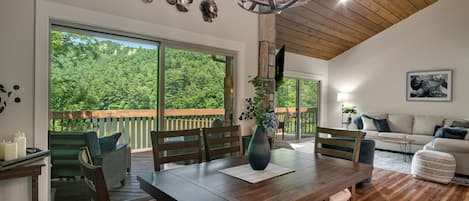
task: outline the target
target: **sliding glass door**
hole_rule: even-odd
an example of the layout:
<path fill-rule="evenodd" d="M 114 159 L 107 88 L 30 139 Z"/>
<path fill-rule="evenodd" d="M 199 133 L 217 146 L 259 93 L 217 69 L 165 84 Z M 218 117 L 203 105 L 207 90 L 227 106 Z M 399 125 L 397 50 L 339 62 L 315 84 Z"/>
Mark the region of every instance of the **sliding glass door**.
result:
<path fill-rule="evenodd" d="M 134 149 L 145 149 L 151 145 L 149 136 L 151 130 L 157 130 L 158 82 L 158 76 L 160 43 L 154 40 L 132 36 L 61 25 L 53 25 L 50 33 L 51 45 L 50 63 L 49 130 L 54 131 L 82 132 L 95 131 L 99 137 L 122 133 L 119 143 L 126 143 Z"/>
<path fill-rule="evenodd" d="M 78 25 L 53 24 L 50 33 L 50 61 L 49 130 L 61 132 L 78 132 L 95 131 L 99 137 L 122 133 L 119 143 L 127 143 L 134 151 L 151 149 L 150 132 L 160 130 L 178 130 L 211 127 L 216 118 L 221 125 L 233 125 L 233 106 L 234 82 L 233 75 L 234 53 L 222 50 L 170 41 L 163 41 L 132 34 Z"/>
<path fill-rule="evenodd" d="M 282 139 L 289 140 L 298 140 L 303 138 L 312 137 L 316 134 L 316 126 L 318 122 L 319 94 L 320 81 L 310 80 L 303 80 L 292 78 L 284 78 L 284 83 L 276 93 L 276 111 L 281 122 L 284 122 L 284 133 Z M 282 135 L 280 131 L 277 135 Z"/>

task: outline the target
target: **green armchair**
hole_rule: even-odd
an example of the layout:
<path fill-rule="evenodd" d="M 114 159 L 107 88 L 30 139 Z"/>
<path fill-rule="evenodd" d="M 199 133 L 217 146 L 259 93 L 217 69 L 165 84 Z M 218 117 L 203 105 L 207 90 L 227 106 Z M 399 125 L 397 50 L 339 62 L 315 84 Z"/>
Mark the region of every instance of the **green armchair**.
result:
<path fill-rule="evenodd" d="M 75 132 L 55 132 L 49 131 L 52 169 L 52 178 L 68 178 L 83 177 L 82 173 L 80 169 L 80 164 L 78 160 L 78 155 L 81 148 L 86 146 L 90 151 L 94 165 L 102 166 L 104 177 L 109 189 L 119 184 L 124 186 L 126 172 L 130 171 L 130 148 L 125 144 L 116 144 L 120 133 L 114 135 L 98 139 L 96 132 L 89 132 L 85 133 Z"/>

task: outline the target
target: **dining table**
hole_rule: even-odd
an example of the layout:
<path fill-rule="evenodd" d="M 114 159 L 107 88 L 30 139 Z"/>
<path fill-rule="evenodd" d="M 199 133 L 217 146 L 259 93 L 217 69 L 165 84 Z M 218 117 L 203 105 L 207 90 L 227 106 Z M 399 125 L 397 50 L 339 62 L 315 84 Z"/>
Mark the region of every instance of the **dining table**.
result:
<path fill-rule="evenodd" d="M 327 200 L 332 195 L 364 180 L 371 176 L 373 167 L 370 165 L 317 154 L 305 153 L 283 148 L 272 150 L 270 163 L 295 170 L 293 172 L 256 183 L 250 183 L 222 173 L 218 170 L 249 164 L 247 157 L 229 157 L 168 170 L 142 173 L 137 178 L 140 184 L 140 188 L 158 201 L 174 200 L 183 201 L 253 201 L 270 200 L 287 201 L 291 200 L 318 201 Z"/>

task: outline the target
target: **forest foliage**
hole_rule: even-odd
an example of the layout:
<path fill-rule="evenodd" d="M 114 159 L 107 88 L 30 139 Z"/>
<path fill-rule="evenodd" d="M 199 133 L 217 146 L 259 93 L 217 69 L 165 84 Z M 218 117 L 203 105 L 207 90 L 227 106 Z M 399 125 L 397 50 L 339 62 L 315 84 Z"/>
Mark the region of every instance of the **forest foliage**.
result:
<path fill-rule="evenodd" d="M 280 107 L 295 108 L 296 106 L 297 92 L 297 87 L 298 83 L 300 86 L 300 107 L 305 108 L 317 108 L 319 100 L 318 92 L 319 88 L 319 82 L 313 80 L 307 81 L 309 80 L 301 80 L 297 83 L 297 79 L 288 78 L 284 78 L 284 83 L 279 88 L 276 92 L 276 97 L 275 101 L 276 103 L 276 107 Z M 292 112 L 294 111 L 289 111 Z"/>
<path fill-rule="evenodd" d="M 146 109 L 156 109 L 158 104 L 159 54 L 158 46 L 150 47 L 148 45 L 139 47 L 134 44 L 79 34 L 52 30 L 51 35 L 51 64 L 50 103 L 51 111 L 109 110 Z M 165 48 L 165 109 L 218 109 L 224 107 L 224 88 L 225 64 L 212 60 L 212 54 L 169 48 Z M 296 80 L 286 78 L 283 86 L 277 91 L 276 100 L 277 107 L 295 107 Z M 307 82 L 302 89 L 302 107 L 317 107 L 317 82 Z"/>
<path fill-rule="evenodd" d="M 108 110 L 143 109 L 156 109 L 158 102 L 158 80 L 159 52 L 158 47 L 151 48 L 139 47 L 121 42 L 72 33 L 57 31 L 53 30 L 51 34 L 52 47 L 51 62 L 51 87 L 50 102 L 52 111 Z M 165 108 L 172 109 L 197 108 L 223 108 L 223 89 L 225 64 L 213 61 L 210 54 L 167 48 L 166 52 L 165 87 Z"/>

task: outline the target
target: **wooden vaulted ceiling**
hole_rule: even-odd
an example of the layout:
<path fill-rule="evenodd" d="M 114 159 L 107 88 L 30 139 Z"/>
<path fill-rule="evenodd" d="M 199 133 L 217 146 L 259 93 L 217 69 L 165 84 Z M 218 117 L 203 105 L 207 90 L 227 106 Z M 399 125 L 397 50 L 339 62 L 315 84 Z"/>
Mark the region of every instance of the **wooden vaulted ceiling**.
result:
<path fill-rule="evenodd" d="M 281 14 L 276 16 L 277 42 L 277 46 L 286 45 L 286 51 L 321 59 L 329 60 L 382 31 L 434 3 L 439 0 L 349 0 L 343 4 L 336 0 L 313 0 L 305 5 L 284 10 Z"/>

